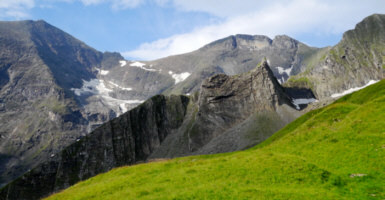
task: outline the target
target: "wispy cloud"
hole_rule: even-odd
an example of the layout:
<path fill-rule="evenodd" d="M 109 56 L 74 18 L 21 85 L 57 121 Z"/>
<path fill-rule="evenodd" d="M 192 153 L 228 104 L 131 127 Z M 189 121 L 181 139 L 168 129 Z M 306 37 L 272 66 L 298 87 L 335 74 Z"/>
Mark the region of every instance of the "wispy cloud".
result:
<path fill-rule="evenodd" d="M 211 0 L 197 0 L 193 1 L 183 0 L 163 0 L 167 3 L 171 3 L 179 9 L 186 11 L 199 11 L 222 17 L 223 21 L 203 27 L 199 27 L 188 33 L 175 35 L 150 42 L 142 44 L 136 49 L 122 53 L 125 57 L 148 60 L 189 52 L 195 50 L 212 41 L 231 35 L 240 33 L 245 34 L 261 34 L 273 37 L 280 34 L 286 34 L 293 37 L 303 34 L 323 35 L 340 34 L 345 31 L 354 27 L 354 25 L 366 16 L 378 12 L 385 12 L 385 1 L 379 0 L 369 0 L 364 2 L 356 0 L 342 0 L 338 1 L 324 0 L 276 0 L 268 4 L 262 4 L 261 1 L 249 0 L 245 0 L 243 6 L 239 1 L 225 0 L 219 2 Z"/>
<path fill-rule="evenodd" d="M 130 8 L 134 8 L 145 2 L 147 0 L 79 0 L 85 5 L 97 5 L 102 3 L 106 3 L 111 5 L 111 7 L 115 10 L 121 10 Z"/>
<path fill-rule="evenodd" d="M 34 8 L 35 4 L 34 0 L 1 0 L 0 3 L 0 18 L 8 18 L 6 17 L 20 19 L 25 18 L 29 16 L 28 11 L 28 9 Z"/>

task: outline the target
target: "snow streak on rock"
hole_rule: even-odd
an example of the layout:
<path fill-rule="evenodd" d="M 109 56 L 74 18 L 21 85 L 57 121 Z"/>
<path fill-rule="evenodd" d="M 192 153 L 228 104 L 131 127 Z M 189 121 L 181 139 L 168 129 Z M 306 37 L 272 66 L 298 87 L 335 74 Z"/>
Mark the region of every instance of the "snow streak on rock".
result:
<path fill-rule="evenodd" d="M 351 93 L 362 89 L 370 85 L 377 83 L 380 80 L 370 80 L 366 85 L 359 87 L 351 88 L 342 92 L 343 93 L 336 93 L 331 95 L 332 98 L 337 98 Z"/>

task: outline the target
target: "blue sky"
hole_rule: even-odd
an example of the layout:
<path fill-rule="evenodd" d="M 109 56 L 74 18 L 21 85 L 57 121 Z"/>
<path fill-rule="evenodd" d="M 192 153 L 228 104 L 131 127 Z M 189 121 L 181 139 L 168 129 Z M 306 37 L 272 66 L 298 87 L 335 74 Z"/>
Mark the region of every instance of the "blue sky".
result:
<path fill-rule="evenodd" d="M 266 35 L 272 38 L 277 35 L 285 34 L 309 45 L 320 47 L 336 44 L 342 37 L 343 32 L 352 28 L 365 17 L 374 13 L 380 13 L 385 14 L 385 0 L 271 0 L 267 1 L 253 0 L 0 0 L 0 20 L 42 19 L 74 36 L 100 51 L 114 51 L 121 52 L 127 59 L 149 60 L 192 51 L 212 41 L 234 34 L 251 34 Z"/>

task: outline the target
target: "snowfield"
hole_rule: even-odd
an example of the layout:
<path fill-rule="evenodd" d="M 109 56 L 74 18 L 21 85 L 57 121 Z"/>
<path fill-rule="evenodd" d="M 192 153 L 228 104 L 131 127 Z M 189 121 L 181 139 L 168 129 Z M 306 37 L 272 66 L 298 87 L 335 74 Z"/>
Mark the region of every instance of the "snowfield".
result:
<path fill-rule="evenodd" d="M 99 97 L 103 103 L 111 107 L 112 108 L 119 108 L 120 112 L 122 113 L 117 113 L 118 115 L 123 113 L 127 111 L 126 104 L 139 104 L 145 102 L 142 100 L 128 100 L 118 99 L 110 96 L 109 93 L 113 91 L 113 90 L 106 87 L 104 80 L 94 79 L 89 80 L 91 81 L 87 81 L 83 80 L 83 84 L 81 88 L 71 88 L 71 89 L 77 96 L 88 95 L 94 95 Z M 108 84 L 110 84 L 123 90 L 132 90 L 132 88 L 127 88 L 121 87 L 118 85 L 112 82 L 108 82 Z"/>
<path fill-rule="evenodd" d="M 127 64 L 127 61 L 123 60 L 119 61 L 119 62 L 122 68 L 123 67 Z"/>
<path fill-rule="evenodd" d="M 137 67 L 147 71 L 157 71 L 159 70 L 146 68 L 143 66 L 146 66 L 146 64 L 139 62 L 134 62 L 129 65 L 132 67 Z"/>
<path fill-rule="evenodd" d="M 99 74 L 103 75 L 107 75 L 109 72 L 108 70 L 104 70 L 96 68 L 96 70 L 97 70 Z"/>

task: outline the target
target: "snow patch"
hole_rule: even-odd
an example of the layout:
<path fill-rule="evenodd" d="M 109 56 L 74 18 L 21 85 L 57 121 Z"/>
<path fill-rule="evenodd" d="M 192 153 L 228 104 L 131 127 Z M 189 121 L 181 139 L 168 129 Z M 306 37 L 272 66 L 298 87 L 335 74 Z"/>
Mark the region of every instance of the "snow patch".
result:
<path fill-rule="evenodd" d="M 123 113 L 127 112 L 128 109 L 127 109 L 125 105 L 127 104 L 123 103 L 121 104 L 119 104 L 119 106 L 122 112 Z"/>
<path fill-rule="evenodd" d="M 110 71 L 104 70 L 100 70 L 100 74 L 103 75 L 107 75 L 109 72 Z"/>
<path fill-rule="evenodd" d="M 122 68 L 123 67 L 127 64 L 127 61 L 123 60 L 120 60 L 119 62 Z"/>
<path fill-rule="evenodd" d="M 335 98 L 343 96 L 354 92 L 362 89 L 373 84 L 377 83 L 380 80 L 370 80 L 366 85 L 359 87 L 351 88 L 342 92 L 343 93 L 336 93 L 331 95 L 332 98 Z"/>
<path fill-rule="evenodd" d="M 112 90 L 105 87 L 104 82 L 103 80 L 95 79 L 90 79 L 92 80 L 88 81 L 83 80 L 83 84 L 81 88 L 71 88 L 72 91 L 78 96 L 80 96 L 86 94 L 108 94 L 108 92 L 112 92 Z"/>
<path fill-rule="evenodd" d="M 279 74 L 283 75 L 285 72 L 289 77 L 291 72 L 291 71 L 293 67 L 292 67 L 285 69 L 281 67 L 277 67 L 278 71 Z"/>
<path fill-rule="evenodd" d="M 301 109 L 300 108 L 300 105 L 306 105 L 314 102 L 318 102 L 318 100 L 314 98 L 301 98 L 299 99 L 292 99 L 292 103 L 295 105 L 297 110 Z"/>
<path fill-rule="evenodd" d="M 108 81 L 108 83 L 117 88 L 118 88 L 122 90 L 131 91 L 132 89 L 133 88 L 128 88 L 122 87 L 119 85 L 111 81 Z"/>
<path fill-rule="evenodd" d="M 171 71 L 167 72 L 170 74 L 175 81 L 175 84 L 179 84 L 178 83 L 183 81 L 189 77 L 192 74 L 188 72 L 184 72 L 179 74 L 175 74 Z"/>
<path fill-rule="evenodd" d="M 102 70 L 97 68 L 95 69 L 97 70 L 99 74 L 104 75 L 106 75 L 110 72 L 106 70 Z"/>
<path fill-rule="evenodd" d="M 139 62 L 134 62 L 129 65 L 132 67 L 137 67 L 147 71 L 157 71 L 159 70 L 146 68 L 143 66 L 146 66 L 146 64 Z"/>
<path fill-rule="evenodd" d="M 130 66 L 137 67 L 141 68 L 146 65 L 146 64 L 139 62 L 134 62 L 130 64 Z"/>

